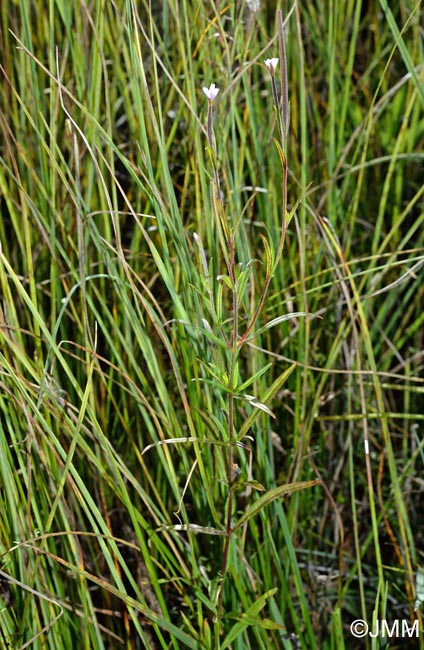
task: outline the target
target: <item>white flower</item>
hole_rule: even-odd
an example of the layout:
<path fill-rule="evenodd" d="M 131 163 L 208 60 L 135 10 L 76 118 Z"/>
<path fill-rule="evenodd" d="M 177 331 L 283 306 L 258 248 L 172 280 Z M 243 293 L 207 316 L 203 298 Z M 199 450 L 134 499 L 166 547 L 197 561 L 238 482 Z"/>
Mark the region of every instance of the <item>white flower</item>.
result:
<path fill-rule="evenodd" d="M 216 87 L 214 83 L 212 83 L 209 88 L 205 87 L 201 88 L 206 96 L 211 103 L 214 99 L 215 99 L 218 94 L 220 89 Z"/>
<path fill-rule="evenodd" d="M 277 58 L 272 58 L 264 61 L 264 63 L 267 68 L 272 75 L 274 73 L 279 61 L 279 59 Z"/>
<path fill-rule="evenodd" d="M 260 6 L 260 0 L 247 0 L 247 3 L 246 3 L 249 10 L 249 11 L 253 12 L 257 12 L 259 10 Z"/>

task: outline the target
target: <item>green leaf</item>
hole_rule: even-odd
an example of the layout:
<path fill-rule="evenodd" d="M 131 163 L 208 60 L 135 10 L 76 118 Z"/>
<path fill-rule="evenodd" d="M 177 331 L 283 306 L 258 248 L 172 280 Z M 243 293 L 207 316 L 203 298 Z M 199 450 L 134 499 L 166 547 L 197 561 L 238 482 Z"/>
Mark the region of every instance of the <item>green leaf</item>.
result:
<path fill-rule="evenodd" d="M 239 379 L 239 364 L 237 361 L 235 364 L 234 370 L 232 383 L 231 390 L 233 392 L 237 390 L 237 386 Z"/>
<path fill-rule="evenodd" d="M 223 318 L 223 283 L 219 282 L 218 286 L 218 290 L 216 294 L 216 304 L 215 306 L 217 318 L 218 322 L 221 322 Z"/>
<path fill-rule="evenodd" d="M 243 296 L 248 280 L 252 273 L 252 268 L 249 266 L 245 266 L 242 270 L 237 272 L 236 277 L 236 289 L 237 295 L 238 305 L 241 305 L 243 300 Z"/>
<path fill-rule="evenodd" d="M 260 399 L 261 404 L 266 404 L 272 399 L 284 384 L 295 368 L 297 364 L 295 362 L 281 374 L 264 393 Z M 244 422 L 236 439 L 239 441 L 245 437 L 260 413 L 259 409 L 252 412 Z"/>
<path fill-rule="evenodd" d="M 260 612 L 266 604 L 266 601 L 277 592 L 277 588 L 273 588 L 261 596 L 246 612 L 242 614 L 240 618 L 227 635 L 224 640 L 220 650 L 224 650 L 229 647 L 232 642 L 248 627 L 254 625 L 262 623 L 258 617 Z"/>
<path fill-rule="evenodd" d="M 265 491 L 265 487 L 259 482 L 255 480 L 250 480 L 246 481 L 238 481 L 232 484 L 231 489 L 234 491 L 240 491 L 248 487 L 261 492 Z"/>
<path fill-rule="evenodd" d="M 291 212 L 286 211 L 286 217 L 285 215 L 286 221 L 286 226 L 288 226 L 293 217 L 297 210 L 301 202 L 301 198 L 298 198 L 296 201 L 295 205 L 293 207 L 290 211 Z"/>
<path fill-rule="evenodd" d="M 240 528 L 254 516 L 258 514 L 262 509 L 278 498 L 283 498 L 294 492 L 312 487 L 316 485 L 320 484 L 321 480 L 314 480 L 310 481 L 306 481 L 284 484 L 267 492 L 256 500 L 243 514 L 236 523 L 231 532 L 234 532 Z"/>
<path fill-rule="evenodd" d="M 261 628 L 269 630 L 281 630 L 285 631 L 285 626 L 270 619 L 260 619 L 260 620 L 258 624 Z"/>
<path fill-rule="evenodd" d="M 212 648 L 212 637 L 210 628 L 209 623 L 207 619 L 203 619 L 203 625 L 202 644 L 204 649 L 205 647 L 205 650 L 211 650 Z"/>
<path fill-rule="evenodd" d="M 283 169 L 285 169 L 287 165 L 286 157 L 284 152 L 280 144 L 276 138 L 272 138 L 275 144 L 280 158 L 281 164 Z"/>
<path fill-rule="evenodd" d="M 220 593 L 223 585 L 223 579 L 222 574 L 220 577 L 214 578 L 209 582 L 208 589 L 209 598 L 213 604 L 213 607 L 211 607 L 211 611 L 215 611 L 218 605 Z"/>
<path fill-rule="evenodd" d="M 265 252 L 266 275 L 269 279 L 272 274 L 272 270 L 274 265 L 274 256 L 269 242 L 264 235 L 260 232 L 260 237 L 264 246 Z"/>
<path fill-rule="evenodd" d="M 193 637 L 193 639 L 199 640 L 199 634 L 192 624 L 190 620 L 182 610 L 181 612 L 182 618 L 189 632 Z"/>
<path fill-rule="evenodd" d="M 251 377 L 238 387 L 237 386 L 236 392 L 241 392 L 245 390 L 255 381 L 261 376 L 267 372 L 272 365 L 272 363 L 269 363 L 263 368 L 258 371 Z"/>
<path fill-rule="evenodd" d="M 281 315 L 273 319 L 257 330 L 246 338 L 246 341 L 249 341 L 271 328 L 283 322 L 290 320 L 294 318 L 303 316 L 307 316 L 312 318 L 316 315 L 305 312 L 294 312 L 287 314 Z"/>
<path fill-rule="evenodd" d="M 226 284 L 231 291 L 234 291 L 234 286 L 233 282 L 229 276 L 224 274 L 222 274 L 217 276 L 217 279 L 219 282 L 222 281 Z"/>
<path fill-rule="evenodd" d="M 208 589 L 209 592 L 207 596 L 199 587 L 194 587 L 193 590 L 195 598 L 197 602 L 198 607 L 201 607 L 200 603 L 203 603 L 212 613 L 216 613 L 216 608 L 218 600 L 218 597 L 214 594 Z"/>

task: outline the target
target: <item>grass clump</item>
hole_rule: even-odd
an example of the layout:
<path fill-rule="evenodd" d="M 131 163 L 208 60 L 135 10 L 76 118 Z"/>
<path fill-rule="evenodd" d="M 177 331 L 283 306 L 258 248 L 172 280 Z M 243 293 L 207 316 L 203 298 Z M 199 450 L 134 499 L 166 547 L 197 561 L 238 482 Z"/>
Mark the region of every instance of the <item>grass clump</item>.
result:
<path fill-rule="evenodd" d="M 291 649 L 383 647 L 383 639 L 354 638 L 353 620 L 421 623 L 423 547 L 421 519 L 423 448 L 422 436 L 423 160 L 422 34 L 418 2 L 365 4 L 356 2 L 294 4 L 284 11 L 261 3 L 207 4 L 189 0 L 162 3 L 98 2 L 87 7 L 53 0 L 45 7 L 23 2 L 2 4 L 0 219 L 0 508 L 0 639 L 4 648 L 114 648 Z"/>

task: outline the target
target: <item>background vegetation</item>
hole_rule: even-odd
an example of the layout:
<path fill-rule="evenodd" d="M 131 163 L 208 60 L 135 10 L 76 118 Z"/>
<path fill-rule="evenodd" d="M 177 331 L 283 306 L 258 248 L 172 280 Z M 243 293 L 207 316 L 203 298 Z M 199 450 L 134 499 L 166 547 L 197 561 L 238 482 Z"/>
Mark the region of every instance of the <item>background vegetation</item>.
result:
<path fill-rule="evenodd" d="M 423 198 L 423 23 L 418 0 L 379 1 L 235 2 L 100 0 L 93 2 L 3 0 L 1 7 L 0 324 L 0 648 L 80 648 L 319 649 L 384 647 L 383 638 L 355 639 L 349 628 L 354 619 L 421 622 L 415 580 L 423 563 L 424 221 Z M 283 253 L 250 336 L 234 357 L 235 343 L 255 314 L 269 270 L 269 255 L 278 248 L 282 215 L 282 163 L 272 136 L 279 137 L 270 76 L 262 61 L 279 56 L 277 9 L 282 9 L 285 26 L 291 130 L 287 146 L 289 211 L 299 202 L 288 227 Z M 229 276 L 217 220 L 213 164 L 219 172 L 222 208 L 236 243 L 237 294 Z M 212 107 L 217 158 L 207 147 L 208 102 L 201 88 L 213 83 L 221 89 Z M 234 528 L 223 565 L 230 494 Z M 424 648 L 422 639 L 407 639 L 408 647 Z M 401 638 L 390 640 L 390 648 L 407 647 Z M 281 60 L 275 79 L 281 93 Z"/>

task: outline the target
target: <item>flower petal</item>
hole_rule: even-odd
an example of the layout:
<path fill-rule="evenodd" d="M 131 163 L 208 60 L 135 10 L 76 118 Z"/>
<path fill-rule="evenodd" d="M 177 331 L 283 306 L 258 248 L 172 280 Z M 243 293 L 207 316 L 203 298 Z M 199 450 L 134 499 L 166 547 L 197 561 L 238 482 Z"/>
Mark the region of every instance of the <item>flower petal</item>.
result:
<path fill-rule="evenodd" d="M 216 87 L 214 83 L 212 83 L 209 88 L 205 87 L 201 88 L 208 99 L 208 100 L 212 102 L 216 97 L 218 94 L 220 89 Z"/>
<path fill-rule="evenodd" d="M 265 65 L 271 74 L 273 74 L 274 73 L 279 61 L 279 59 L 275 57 L 275 58 L 266 59 L 264 62 Z"/>

